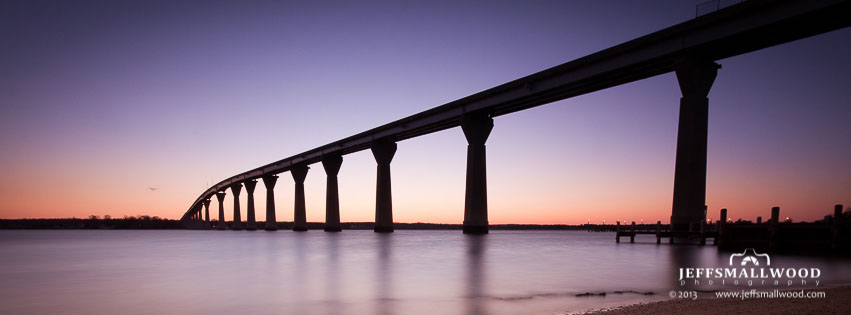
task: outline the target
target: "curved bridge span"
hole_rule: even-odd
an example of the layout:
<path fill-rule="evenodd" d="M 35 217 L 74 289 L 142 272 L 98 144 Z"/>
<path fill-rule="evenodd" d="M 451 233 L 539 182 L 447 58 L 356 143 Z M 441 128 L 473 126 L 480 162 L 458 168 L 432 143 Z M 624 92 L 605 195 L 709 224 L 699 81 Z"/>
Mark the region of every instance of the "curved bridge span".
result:
<path fill-rule="evenodd" d="M 194 200 L 181 219 L 190 227 L 210 228 L 209 206 L 213 195 L 219 200 L 219 221 L 224 218 L 223 199 L 228 188 L 234 195 L 234 217 L 232 229 L 243 229 L 238 196 L 244 185 L 248 194 L 246 229 L 255 229 L 253 192 L 259 178 L 263 181 L 267 195 L 267 230 L 277 229 L 275 218 L 274 187 L 278 174 L 290 171 L 296 183 L 296 199 L 293 230 L 306 230 L 303 184 L 309 164 L 322 163 L 327 175 L 326 231 L 340 231 L 337 175 L 344 155 L 371 148 L 378 166 L 375 232 L 393 232 L 390 180 L 390 164 L 396 149 L 396 142 L 447 129 L 461 126 L 468 141 L 465 207 L 463 229 L 465 233 L 488 233 L 485 142 L 493 126 L 493 118 L 553 102 L 674 71 L 682 92 L 678 127 L 671 228 L 674 233 L 689 234 L 705 217 L 706 154 L 707 144 L 708 94 L 720 66 L 715 61 L 847 27 L 851 24 L 851 0 L 791 1 L 749 0 L 589 55 L 328 144 L 237 174 L 210 187 Z M 226 224 L 219 224 L 218 229 L 227 229 Z"/>

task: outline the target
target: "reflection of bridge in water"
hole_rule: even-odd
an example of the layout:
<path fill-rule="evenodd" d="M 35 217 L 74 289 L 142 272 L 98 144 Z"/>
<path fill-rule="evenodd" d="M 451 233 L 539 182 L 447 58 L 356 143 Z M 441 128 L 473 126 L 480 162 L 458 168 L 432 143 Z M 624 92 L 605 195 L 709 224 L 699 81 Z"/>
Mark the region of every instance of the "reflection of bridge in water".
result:
<path fill-rule="evenodd" d="M 276 230 L 274 189 L 278 174 L 289 171 L 295 180 L 295 202 L 293 231 L 307 230 L 304 197 L 304 181 L 310 164 L 321 162 L 327 176 L 325 231 L 341 231 L 340 222 L 337 177 L 344 155 L 370 148 L 377 162 L 376 213 L 374 231 L 379 232 L 393 232 L 390 165 L 396 150 L 396 142 L 459 126 L 468 140 L 465 206 L 463 233 L 488 233 L 485 143 L 493 126 L 493 118 L 518 111 L 670 72 L 675 72 L 682 92 L 679 116 L 671 224 L 672 233 L 690 234 L 705 218 L 706 156 L 707 152 L 708 94 L 720 66 L 714 61 L 847 27 L 851 22 L 851 2 L 835 0 L 811 1 L 767 1 L 753 0 L 737 4 L 572 61 L 325 145 L 230 177 L 205 190 L 192 204 L 181 219 L 191 227 L 210 227 L 209 200 L 215 195 L 219 202 L 219 222 L 224 222 L 223 203 L 228 187 L 233 194 L 234 210 L 232 230 L 243 229 L 238 196 L 244 184 L 247 194 L 247 218 L 244 229 L 256 230 L 253 194 L 258 179 L 262 179 L 267 193 L 267 230 Z M 226 224 L 219 223 L 218 229 L 227 229 Z"/>

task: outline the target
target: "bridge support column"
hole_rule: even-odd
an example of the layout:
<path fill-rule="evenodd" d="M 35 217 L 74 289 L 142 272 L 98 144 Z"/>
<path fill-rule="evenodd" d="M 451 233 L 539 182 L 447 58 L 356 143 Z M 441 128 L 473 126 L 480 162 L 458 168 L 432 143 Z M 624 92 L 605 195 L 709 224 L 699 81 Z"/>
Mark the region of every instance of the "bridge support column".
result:
<path fill-rule="evenodd" d="M 205 220 L 206 228 L 209 228 L 210 226 L 210 220 L 209 207 L 211 200 L 209 199 L 204 199 L 203 202 L 205 210 Z"/>
<path fill-rule="evenodd" d="M 374 232 L 394 232 L 392 212 L 392 204 L 391 181 L 390 164 L 394 156 L 397 149 L 397 144 L 389 140 L 379 140 L 372 144 L 371 150 L 377 163 L 376 207 Z"/>
<path fill-rule="evenodd" d="M 493 127 L 493 119 L 484 114 L 472 114 L 463 116 L 461 126 L 468 143 L 467 154 L 465 209 L 463 228 L 463 234 L 488 234 L 487 191 L 486 168 L 486 150 L 485 143 Z"/>
<path fill-rule="evenodd" d="M 247 215 L 246 230 L 250 231 L 254 231 L 258 228 L 256 226 L 255 213 L 255 207 L 254 198 L 253 194 L 256 186 L 257 180 L 251 180 L 244 183 L 246 189 L 247 195 Z"/>
<path fill-rule="evenodd" d="M 687 57 L 675 69 L 682 95 L 680 106 L 675 168 L 671 224 L 672 232 L 676 235 L 682 236 L 694 230 L 705 218 L 706 171 L 708 120 L 708 100 L 707 96 L 721 66 L 709 60 Z"/>
<path fill-rule="evenodd" d="M 233 230 L 242 230 L 242 226 L 240 210 L 239 197 L 240 192 L 242 187 L 242 183 L 237 183 L 230 186 L 233 196 L 234 203 L 233 210 L 234 211 L 233 220 L 231 228 Z"/>
<path fill-rule="evenodd" d="M 224 209 L 223 204 L 226 193 L 223 191 L 219 191 L 215 194 L 218 200 L 219 208 L 217 228 L 219 230 L 226 230 L 227 226 L 224 215 Z"/>
<path fill-rule="evenodd" d="M 295 182 L 295 199 L 294 216 L 293 231 L 307 231 L 305 198 L 304 183 L 309 167 L 306 165 L 299 165 L 293 167 L 290 172 Z"/>
<path fill-rule="evenodd" d="M 337 232 L 342 231 L 340 220 L 338 185 L 338 181 L 337 176 L 343 160 L 342 156 L 338 155 L 323 157 L 322 164 L 327 176 L 326 184 L 326 222 L 324 231 L 329 232 Z"/>
<path fill-rule="evenodd" d="M 274 197 L 274 187 L 278 178 L 278 175 L 267 175 L 262 178 L 264 184 L 266 188 L 266 210 L 265 231 L 276 231 L 278 228 L 276 218 L 275 204 Z"/>

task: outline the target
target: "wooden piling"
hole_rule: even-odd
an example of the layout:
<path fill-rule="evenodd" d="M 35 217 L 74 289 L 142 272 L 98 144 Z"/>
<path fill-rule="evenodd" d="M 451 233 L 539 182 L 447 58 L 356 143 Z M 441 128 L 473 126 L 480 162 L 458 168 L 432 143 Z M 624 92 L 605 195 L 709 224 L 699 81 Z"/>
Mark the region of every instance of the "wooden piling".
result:
<path fill-rule="evenodd" d="M 842 215 L 842 204 L 835 205 L 832 226 L 832 232 L 833 236 L 832 240 L 831 247 L 834 251 L 839 251 L 840 247 L 843 220 Z"/>
<path fill-rule="evenodd" d="M 716 220 L 714 229 L 715 233 L 713 240 L 713 245 L 718 245 L 720 235 L 719 230 L 720 225 L 720 221 L 717 221 Z"/>
<path fill-rule="evenodd" d="M 672 224 L 669 223 L 668 225 L 669 237 L 669 244 L 674 244 L 674 237 L 673 228 Z"/>
<path fill-rule="evenodd" d="M 620 243 L 620 221 L 617 221 L 616 230 L 616 243 Z"/>
<path fill-rule="evenodd" d="M 723 242 L 724 242 L 727 218 L 727 209 L 723 207 L 720 211 L 720 218 L 719 223 L 717 229 L 718 229 L 717 234 L 715 241 L 716 245 L 720 247 L 724 246 Z"/>
<path fill-rule="evenodd" d="M 769 250 L 775 250 L 777 245 L 776 237 L 779 220 L 780 212 L 780 207 L 772 207 L 771 212 L 771 218 L 769 224 Z"/>
<path fill-rule="evenodd" d="M 656 230 L 656 234 L 657 244 L 661 244 L 661 221 L 657 221 Z"/>
<path fill-rule="evenodd" d="M 630 243 L 634 243 L 636 232 L 635 221 L 632 221 L 631 227 L 630 242 Z"/>

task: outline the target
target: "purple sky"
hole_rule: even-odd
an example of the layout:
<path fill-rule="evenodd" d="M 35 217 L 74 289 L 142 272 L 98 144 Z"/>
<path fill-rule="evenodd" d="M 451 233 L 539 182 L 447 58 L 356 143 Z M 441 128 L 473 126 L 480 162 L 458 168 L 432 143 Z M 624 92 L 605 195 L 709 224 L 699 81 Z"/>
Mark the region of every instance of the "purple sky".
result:
<path fill-rule="evenodd" d="M 341 3 L 222 1 L 2 1 L 0 13 L 0 218 L 151 214 L 176 219 L 211 184 L 242 171 L 319 146 L 693 18 L 697 1 L 447 1 Z M 722 206 L 730 208 L 731 218 L 768 216 L 770 206 L 781 206 L 782 214 L 806 220 L 822 218 L 837 203 L 851 205 L 851 59 L 851 30 L 846 29 L 724 60 L 710 95 L 707 201 L 712 218 Z M 583 223 L 587 220 L 668 220 L 670 215 L 679 90 L 672 73 L 497 118 L 487 145 L 491 223 Z M 395 221 L 460 223 L 462 219 L 466 142 L 459 128 L 401 142 L 392 165 Z M 374 213 L 375 162 L 367 150 L 346 156 L 340 175 L 342 221 L 372 221 Z M 324 221 L 324 171 L 315 164 L 306 180 L 308 221 Z M 284 173 L 276 188 L 279 220 L 292 220 L 292 183 Z M 264 194 L 257 193 L 257 204 L 264 205 Z M 257 220 L 266 218 L 262 205 Z"/>

